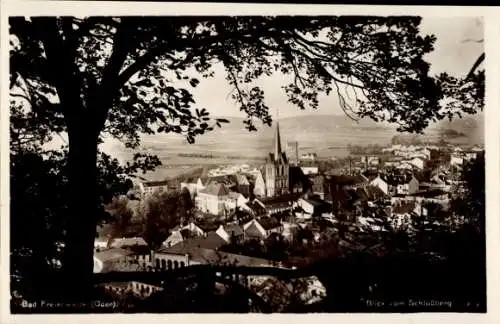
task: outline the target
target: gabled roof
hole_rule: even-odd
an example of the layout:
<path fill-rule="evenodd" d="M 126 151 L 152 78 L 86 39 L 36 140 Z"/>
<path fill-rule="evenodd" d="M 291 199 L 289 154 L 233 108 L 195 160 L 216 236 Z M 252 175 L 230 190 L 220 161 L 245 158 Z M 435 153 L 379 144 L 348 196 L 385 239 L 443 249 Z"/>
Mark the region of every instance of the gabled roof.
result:
<path fill-rule="evenodd" d="M 231 175 L 220 175 L 222 176 L 218 176 L 208 177 L 207 182 L 208 185 L 213 184 L 222 184 L 228 187 L 230 187 L 236 185 L 236 179 Z"/>
<path fill-rule="evenodd" d="M 258 226 L 253 222 L 244 230 L 246 236 L 250 238 L 265 238 L 263 233 L 259 230 Z"/>
<path fill-rule="evenodd" d="M 236 181 L 238 185 L 249 185 L 249 181 L 246 175 L 242 174 L 236 174 L 235 177 L 236 177 Z"/>
<path fill-rule="evenodd" d="M 209 232 L 206 236 L 202 236 L 189 238 L 170 247 L 164 247 L 157 251 L 160 253 L 183 254 L 188 253 L 194 249 L 200 248 L 207 249 L 211 249 L 215 250 L 227 244 L 227 242 L 214 232 Z"/>
<path fill-rule="evenodd" d="M 245 234 L 244 233 L 242 228 L 240 225 L 236 224 L 232 223 L 234 224 L 227 224 L 223 226 L 224 229 L 226 233 L 230 234 L 229 235 L 233 234 L 237 236 Z"/>
<path fill-rule="evenodd" d="M 227 196 L 229 195 L 229 191 L 225 185 L 220 183 L 216 183 L 210 182 L 207 186 L 207 187 L 201 190 L 200 193 L 202 193 L 215 196 Z"/>

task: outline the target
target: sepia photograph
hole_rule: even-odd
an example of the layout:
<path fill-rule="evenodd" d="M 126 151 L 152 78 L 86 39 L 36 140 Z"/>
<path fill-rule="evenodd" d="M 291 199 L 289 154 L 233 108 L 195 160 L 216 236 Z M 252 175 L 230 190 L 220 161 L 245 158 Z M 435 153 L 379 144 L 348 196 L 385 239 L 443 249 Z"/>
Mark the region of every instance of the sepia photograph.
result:
<path fill-rule="evenodd" d="M 485 74 L 484 19 L 478 16 L 370 15 L 326 15 L 284 14 L 266 15 L 134 15 L 10 15 L 7 20 L 8 36 L 9 83 L 9 228 L 3 231 L 9 238 L 10 314 L 213 313 L 487 313 L 485 176 Z"/>

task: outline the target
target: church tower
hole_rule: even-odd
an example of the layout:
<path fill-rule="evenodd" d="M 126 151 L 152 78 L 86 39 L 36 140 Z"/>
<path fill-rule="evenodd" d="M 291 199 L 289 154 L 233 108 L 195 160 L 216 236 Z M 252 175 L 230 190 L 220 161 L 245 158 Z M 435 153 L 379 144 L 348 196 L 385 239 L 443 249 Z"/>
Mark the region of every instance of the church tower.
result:
<path fill-rule="evenodd" d="M 289 193 L 289 163 L 286 154 L 282 150 L 280 131 L 278 122 L 277 121 L 274 139 L 273 152 L 269 154 L 269 157 L 266 162 L 265 171 L 266 193 L 266 197 L 273 197 L 283 195 Z"/>

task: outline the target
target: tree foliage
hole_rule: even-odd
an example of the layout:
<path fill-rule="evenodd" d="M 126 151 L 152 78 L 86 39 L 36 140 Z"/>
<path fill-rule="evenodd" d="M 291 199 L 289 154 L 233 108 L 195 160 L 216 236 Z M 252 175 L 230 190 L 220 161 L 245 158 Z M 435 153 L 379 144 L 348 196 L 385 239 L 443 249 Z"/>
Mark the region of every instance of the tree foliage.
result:
<path fill-rule="evenodd" d="M 87 295 L 80 290 L 91 282 L 92 257 L 91 252 L 96 225 L 102 214 L 102 208 L 114 195 L 127 191 L 126 177 L 140 170 L 147 171 L 160 164 L 158 158 L 146 155 L 136 155 L 133 161 L 123 165 L 97 148 L 106 135 L 118 139 L 130 148 L 138 148 L 141 134 L 176 133 L 184 135 L 190 144 L 197 137 L 220 126 L 228 120 L 212 118 L 206 109 L 197 103 L 194 90 L 203 79 L 213 77 L 217 66 L 224 65 L 227 80 L 233 89 L 232 97 L 238 107 L 247 117 L 244 122 L 247 129 L 256 130 L 256 120 L 270 125 L 272 121 L 263 91 L 257 83 L 261 78 L 275 74 L 285 75 L 283 89 L 291 103 L 301 109 L 317 108 L 322 95 L 335 99 L 351 118 L 365 117 L 396 124 L 401 131 L 420 132 L 432 121 L 482 109 L 484 75 L 483 71 L 474 71 L 469 78 L 464 80 L 445 75 L 434 78 L 429 75 L 429 65 L 423 57 L 433 49 L 435 37 L 419 35 L 420 17 L 284 17 L 129 17 L 13 17 L 9 19 L 10 43 L 11 135 L 11 148 L 16 147 L 16 154 L 32 146 L 33 137 L 46 144 L 52 136 L 68 134 L 67 150 L 54 157 L 58 161 L 56 169 L 61 178 L 53 183 L 67 183 L 66 200 L 58 203 L 68 209 L 61 212 L 65 244 L 63 265 L 71 291 L 76 299 Z M 47 215 L 53 200 L 49 199 L 39 210 L 39 215 Z M 25 164 L 26 173 L 43 161 L 38 158 L 37 163 Z M 28 184 L 25 188 L 14 194 L 30 193 Z M 39 174 L 35 176 L 41 183 L 46 178 Z M 35 152 L 42 157 L 40 145 Z M 31 159 L 30 155 L 17 157 Z M 16 173 L 13 183 L 19 181 Z"/>
<path fill-rule="evenodd" d="M 194 207 L 189 192 L 181 191 L 179 192 L 175 191 L 160 194 L 156 194 L 143 201 L 140 209 L 140 213 L 143 218 L 144 230 L 143 235 L 147 243 L 153 248 L 158 248 L 170 234 L 173 228 L 181 224 L 183 220 L 187 220 L 190 216 Z"/>

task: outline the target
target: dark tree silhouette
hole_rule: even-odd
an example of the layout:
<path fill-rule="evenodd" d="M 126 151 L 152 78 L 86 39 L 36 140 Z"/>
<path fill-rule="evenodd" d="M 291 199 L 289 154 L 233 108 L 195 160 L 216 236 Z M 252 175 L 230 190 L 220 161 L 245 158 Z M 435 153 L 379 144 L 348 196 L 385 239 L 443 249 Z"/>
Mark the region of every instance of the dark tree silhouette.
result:
<path fill-rule="evenodd" d="M 141 133 L 170 132 L 183 133 L 191 144 L 195 138 L 226 121 L 221 119 L 212 120 L 206 110 L 197 106 L 189 88 L 195 88 L 200 81 L 195 75 L 207 78 L 213 76 L 215 64 L 223 64 L 227 73 L 227 80 L 234 88 L 233 97 L 247 117 L 245 127 L 254 131 L 256 119 L 270 126 L 272 120 L 264 100 L 264 93 L 255 83 L 260 77 L 278 73 L 292 75 L 291 82 L 282 86 L 290 101 L 302 109 L 318 107 L 318 95 L 329 95 L 334 91 L 341 107 L 352 118 L 368 117 L 378 121 L 385 120 L 398 125 L 400 131 L 419 132 L 432 121 L 464 112 L 471 113 L 482 108 L 484 73 L 478 72 L 469 80 L 460 80 L 444 74 L 435 79 L 428 75 L 429 65 L 422 57 L 433 49 L 434 36 L 419 36 L 419 17 L 229 17 L 91 17 L 82 19 L 70 17 L 16 17 L 9 20 L 11 37 L 10 74 L 11 97 L 18 102 L 28 103 L 37 124 L 50 133 L 67 132 L 69 141 L 67 157 L 68 211 L 64 218 L 65 246 L 62 262 L 64 275 L 60 277 L 62 287 L 69 287 L 65 297 L 83 300 L 89 298 L 92 276 L 92 249 L 102 198 L 98 193 L 98 184 L 105 179 L 98 171 L 98 145 L 105 133 L 119 139 L 131 148 L 138 147 Z M 449 104 L 440 108 L 439 103 L 443 97 L 450 97 Z M 350 89 L 355 98 L 347 100 L 346 87 Z M 156 161 L 143 156 L 141 161 L 147 163 Z M 175 80 L 184 81 L 184 85 L 177 87 Z M 103 162 L 113 163 L 108 156 Z M 469 90 L 466 97 L 462 89 Z"/>
<path fill-rule="evenodd" d="M 190 206 L 182 192 L 175 191 L 161 194 L 156 194 L 143 201 L 140 207 L 140 212 L 143 218 L 144 229 L 143 234 L 144 238 L 151 248 L 155 249 L 159 247 L 168 236 L 173 228 L 178 225 L 185 216 L 186 215 L 191 213 L 192 205 Z"/>

